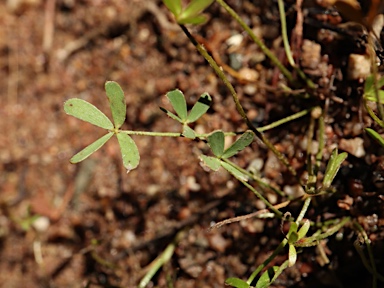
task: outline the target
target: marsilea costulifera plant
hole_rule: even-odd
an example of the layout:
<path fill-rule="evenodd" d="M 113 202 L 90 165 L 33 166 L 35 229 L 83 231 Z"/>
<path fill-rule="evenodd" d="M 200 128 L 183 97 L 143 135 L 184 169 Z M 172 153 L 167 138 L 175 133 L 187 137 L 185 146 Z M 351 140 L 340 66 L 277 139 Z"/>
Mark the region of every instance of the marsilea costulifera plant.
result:
<path fill-rule="evenodd" d="M 215 0 L 192 0 L 183 8 L 181 0 L 163 0 L 182 30 L 195 46 L 197 50 L 207 61 L 229 90 L 239 113 L 249 128 L 228 148 L 224 149 L 224 138 L 229 135 L 234 136 L 233 132 L 214 131 L 209 134 L 198 134 L 189 125 L 199 119 L 208 109 L 212 100 L 208 93 L 203 93 L 189 113 L 183 93 L 179 90 L 174 90 L 167 93 L 167 97 L 172 105 L 174 112 L 161 108 L 168 116 L 181 124 L 180 133 L 133 131 L 121 129 L 126 117 L 126 105 L 123 91 L 116 82 L 110 81 L 105 84 L 105 88 L 112 113 L 113 122 L 103 113 L 93 105 L 81 99 L 71 99 L 66 102 L 64 108 L 68 114 L 102 128 L 106 130 L 106 134 L 88 146 L 71 158 L 71 163 L 77 163 L 85 159 L 101 147 L 115 135 L 120 147 L 124 166 L 129 171 L 137 167 L 140 160 L 139 150 L 130 135 L 197 138 L 206 141 L 213 155 L 200 155 L 201 162 L 215 172 L 223 167 L 267 205 L 268 211 L 257 216 L 261 218 L 278 218 L 289 222 L 289 230 L 271 256 L 256 268 L 246 281 L 235 277 L 227 278 L 226 284 L 236 287 L 247 288 L 251 287 L 264 288 L 270 286 L 282 272 L 296 263 L 298 249 L 311 246 L 318 245 L 320 241 L 336 233 L 346 224 L 352 222 L 359 234 L 364 236 L 364 231 L 348 217 L 344 217 L 325 222 L 314 222 L 304 218 L 313 196 L 328 193 L 333 193 L 332 183 L 342 163 L 347 157 L 346 152 L 340 153 L 335 148 L 327 164 L 322 182 L 318 179 L 320 164 L 323 159 L 324 141 L 324 113 L 319 117 L 311 117 L 308 132 L 308 155 L 307 162 L 308 182 L 300 183 L 306 192 L 300 199 L 291 199 L 281 191 L 233 163 L 229 159 L 250 144 L 257 135 L 288 169 L 294 176 L 297 172 L 290 166 L 286 158 L 264 136 L 263 132 L 311 113 L 316 107 L 304 110 L 260 128 L 255 128 L 244 112 L 235 90 L 226 77 L 224 72 L 206 50 L 203 46 L 199 44 L 184 25 L 203 23 L 207 18 L 201 13 Z M 296 71 L 302 81 L 297 81 L 294 76 L 262 42 L 249 27 L 224 0 L 216 0 L 240 25 L 247 32 L 249 36 L 294 87 L 301 83 L 310 90 L 316 87 L 292 60 L 290 64 Z M 139 287 L 145 287 L 149 280 L 164 263 L 170 259 L 176 244 L 172 242 L 156 260 L 156 264 L 140 282 Z M 254 181 L 260 189 L 266 187 L 289 200 L 283 205 L 273 205 L 257 190 L 250 183 L 250 179 Z M 279 209 L 288 205 L 291 200 L 302 200 L 302 208 L 296 219 L 290 217 L 287 219 Z M 373 81 L 366 81 L 365 101 L 377 101 L 383 97 L 375 93 Z M 310 148 L 316 124 L 318 128 L 319 149 L 312 164 Z M 267 266 L 287 247 L 287 260 L 278 266 L 274 266 L 266 270 Z M 382 277 L 376 273 L 375 265 L 369 250 L 369 240 L 365 240 L 370 258 L 370 266 L 366 268 L 374 274 L 374 279 Z M 384 146 L 384 140 L 378 133 L 368 128 L 366 132 Z M 278 0 L 281 18 L 285 18 L 283 0 Z M 289 43 L 285 40 L 284 47 L 288 56 L 290 50 Z M 286 26 L 282 20 L 282 35 L 287 34 Z M 318 229 L 311 235 L 307 237 L 310 227 Z M 369 114 L 377 121 L 373 112 L 367 107 Z M 378 80 L 381 86 L 384 80 Z"/>
<path fill-rule="evenodd" d="M 166 94 L 175 112 L 174 113 L 164 108 L 161 108 L 168 116 L 181 124 L 181 133 L 155 132 L 123 130 L 121 128 L 126 118 L 126 104 L 124 94 L 121 88 L 116 82 L 109 81 L 104 85 L 112 114 L 113 122 L 102 112 L 92 104 L 82 99 L 74 98 L 65 102 L 64 107 L 65 112 L 70 115 L 106 130 L 106 134 L 89 145 L 71 158 L 70 163 L 78 163 L 84 160 L 100 148 L 115 135 L 118 140 L 122 156 L 123 163 L 128 172 L 137 167 L 140 160 L 139 150 L 130 135 L 150 136 L 198 138 L 206 141 L 211 150 L 213 155 L 200 155 L 200 159 L 206 166 L 216 172 L 221 166 L 231 174 L 263 201 L 272 213 L 264 213 L 263 218 L 268 217 L 283 218 L 283 214 L 249 183 L 249 179 L 255 180 L 260 186 L 267 187 L 276 192 L 282 193 L 268 184 L 229 160 L 229 158 L 235 155 L 249 145 L 254 139 L 254 134 L 251 130 L 246 131 L 228 148 L 224 149 L 224 139 L 227 134 L 234 137 L 235 133 L 225 133 L 219 130 L 208 134 L 198 134 L 189 126 L 207 112 L 212 102 L 211 96 L 207 93 L 203 93 L 188 113 L 186 101 L 182 92 L 176 89 Z M 295 222 L 292 222 L 289 233 L 274 253 L 274 258 L 288 243 L 289 247 L 289 259 L 280 266 L 273 266 L 274 273 L 263 273 L 257 282 L 259 287 L 265 287 L 274 281 L 283 270 L 295 264 L 297 255 L 295 247 L 305 247 L 315 245 L 322 239 L 334 233 L 344 225 L 350 218 L 346 218 L 324 232 L 310 237 L 305 237 L 309 227 L 308 220 L 302 220 L 311 198 L 308 197 L 300 215 Z M 308 189 L 308 194 L 319 194 L 330 186 L 342 162 L 346 158 L 346 153 L 338 154 L 336 149 L 328 164 L 324 179 L 323 186 L 318 189 Z M 226 283 L 236 287 L 248 287 L 258 274 L 273 258 L 269 258 L 253 273 L 247 282 L 237 278 L 228 278 Z M 296 116 L 280 120 L 279 124 L 295 119 Z M 299 224 L 303 225 L 298 232 Z"/>
<path fill-rule="evenodd" d="M 72 98 L 65 102 L 64 107 L 65 112 L 70 115 L 106 130 L 106 134 L 89 145 L 70 159 L 70 163 L 79 163 L 101 148 L 114 134 L 118 140 L 121 152 L 123 163 L 128 172 L 134 169 L 138 166 L 140 159 L 140 155 L 137 147 L 130 135 L 152 136 L 175 137 L 185 137 L 191 139 L 199 138 L 207 140 L 216 158 L 202 155 L 202 159 L 208 167 L 216 171 L 221 165 L 237 178 L 245 179 L 247 177 L 224 161 L 233 156 L 250 144 L 253 140 L 254 136 L 253 132 L 247 131 L 236 141 L 228 148 L 224 152 L 224 133 L 221 131 L 215 131 L 210 134 L 197 134 L 189 125 L 199 119 L 202 115 L 206 113 L 211 104 L 211 96 L 207 93 L 203 93 L 188 114 L 186 101 L 182 92 L 176 89 L 166 94 L 175 112 L 173 113 L 164 108 L 161 108 L 169 117 L 179 122 L 182 126 L 180 133 L 156 132 L 122 130 L 121 128 L 126 118 L 126 103 L 123 91 L 117 83 L 109 80 L 105 85 L 106 93 L 109 101 L 112 114 L 113 122 L 102 112 L 92 104 L 84 100 L 76 98 Z M 226 133 L 232 135 L 236 133 Z"/>

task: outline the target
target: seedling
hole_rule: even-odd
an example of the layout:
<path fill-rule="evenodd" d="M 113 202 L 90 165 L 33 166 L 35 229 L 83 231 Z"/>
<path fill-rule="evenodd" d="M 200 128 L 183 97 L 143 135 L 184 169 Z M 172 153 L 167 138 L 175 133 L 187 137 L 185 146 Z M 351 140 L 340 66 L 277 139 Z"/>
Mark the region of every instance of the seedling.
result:
<path fill-rule="evenodd" d="M 160 107 L 160 109 L 166 113 L 169 117 L 179 122 L 183 125 L 183 130 L 182 135 L 186 137 L 191 139 L 195 139 L 196 133 L 187 125 L 198 120 L 202 115 L 206 113 L 209 108 L 211 104 L 212 100 L 211 96 L 207 93 L 202 94 L 198 100 L 192 108 L 189 114 L 187 112 L 187 107 L 185 98 L 183 94 L 180 90 L 176 89 L 167 93 L 167 97 L 171 104 L 177 115 L 176 115 L 169 111 L 164 108 Z"/>
<path fill-rule="evenodd" d="M 288 168 L 294 176 L 296 172 L 290 165 L 288 159 L 271 144 L 264 135 L 263 131 L 270 129 L 294 119 L 293 117 L 286 121 L 283 119 L 271 124 L 267 127 L 256 129 L 247 117 L 234 88 L 225 75 L 223 71 L 206 50 L 188 31 L 184 24 L 196 24 L 203 23 L 207 18 L 202 14 L 203 10 L 213 3 L 213 0 L 192 0 L 186 7 L 182 7 L 182 0 L 162 0 L 172 13 L 180 27 L 224 83 L 232 95 L 237 110 L 250 130 L 245 131 L 231 146 L 225 149 L 224 144 L 225 136 L 236 134 L 232 132 L 226 133 L 220 130 L 207 134 L 198 134 L 189 126 L 205 114 L 213 101 L 208 93 L 203 93 L 188 113 L 185 97 L 179 89 L 168 92 L 166 96 L 170 102 L 174 112 L 161 108 L 169 117 L 181 124 L 180 133 L 120 130 L 126 119 L 126 104 L 122 89 L 116 82 L 110 81 L 105 84 L 105 88 L 110 104 L 113 122 L 102 112 L 90 103 L 80 99 L 69 99 L 63 107 L 68 114 L 106 130 L 106 134 L 88 146 L 71 158 L 71 163 L 77 163 L 85 159 L 104 145 L 113 135 L 117 137 L 121 152 L 124 166 L 129 171 L 137 167 L 140 160 L 138 148 L 130 135 L 174 137 L 205 140 L 211 149 L 213 156 L 201 155 L 200 159 L 210 170 L 217 171 L 221 166 L 248 188 L 260 199 L 264 202 L 273 216 L 277 218 L 283 218 L 283 213 L 263 197 L 248 181 L 250 177 L 249 173 L 229 160 L 230 157 L 234 156 L 251 144 L 255 136 L 259 137 L 266 145 Z M 227 278 L 226 283 L 235 287 L 243 288 L 249 287 L 256 277 L 284 248 L 288 243 L 288 259 L 279 266 L 273 266 L 262 273 L 256 284 L 256 288 L 264 288 L 270 286 L 285 269 L 294 265 L 297 259 L 296 247 L 307 247 L 317 245 L 319 241 L 326 238 L 340 230 L 351 219 L 347 217 L 335 220 L 335 225 L 329 228 L 330 223 L 311 223 L 322 228 L 309 237 L 305 237 L 311 224 L 308 220 L 303 220 L 313 195 L 328 191 L 342 163 L 347 158 L 347 153 L 338 153 L 337 148 L 333 151 L 327 166 L 321 188 L 316 188 L 317 175 L 322 157 L 322 152 L 325 140 L 321 138 L 315 165 L 309 164 L 309 174 L 311 178 L 306 188 L 303 207 L 295 222 L 291 222 L 289 231 L 269 258 L 264 261 L 252 274 L 247 281 L 236 278 Z M 253 32 L 251 28 L 222 0 L 216 0 L 244 29 L 250 37 L 270 59 L 292 85 L 298 84 L 293 75 L 263 43 Z M 373 88 L 384 86 L 384 77 L 376 82 L 374 77 L 367 79 L 365 86 L 364 100 L 380 102 L 384 99 L 383 91 Z M 156 272 L 172 255 L 176 244 L 172 243 L 164 252 L 161 257 L 154 261 L 154 267 L 143 279 L 140 284 L 143 288 Z M 384 139 L 371 129 L 367 128 L 366 132 L 384 146 Z M 285 38 L 285 49 L 290 53 L 285 21 L 282 21 L 282 31 Z M 306 81 L 305 87 L 315 88 L 312 82 L 302 72 L 299 76 Z M 319 121 L 319 135 L 324 135 L 324 118 Z M 384 128 L 384 123 L 374 115 L 373 111 L 366 108 L 371 116 Z M 281 14 L 285 17 L 283 1 L 279 1 Z M 309 110 L 298 113 L 299 117 L 308 114 Z M 349 3 L 354 1 L 332 1 L 336 3 Z M 291 65 L 297 69 L 296 64 L 291 60 Z"/>
<path fill-rule="evenodd" d="M 164 3 L 171 12 L 175 16 L 177 23 L 182 24 L 201 24 L 208 20 L 206 16 L 201 14 L 203 10 L 204 10 L 214 2 L 214 0 L 192 0 L 184 9 L 182 6 L 181 0 L 163 0 Z"/>
<path fill-rule="evenodd" d="M 93 105 L 81 99 L 75 98 L 66 101 L 64 105 L 64 109 L 66 113 L 89 123 L 107 130 L 107 134 L 106 134 L 94 142 L 72 157 L 70 161 L 72 163 L 77 163 L 83 161 L 100 148 L 114 135 L 117 137 L 121 152 L 124 167 L 126 168 L 128 172 L 137 167 L 140 161 L 140 157 L 138 149 L 135 143 L 130 136 L 120 131 L 120 129 L 124 122 L 126 117 L 126 104 L 124 94 L 120 86 L 115 82 L 109 81 L 105 83 L 105 88 L 110 105 L 114 125 L 107 116 Z"/>
<path fill-rule="evenodd" d="M 180 90 L 175 90 L 166 94 L 177 115 L 163 108 L 161 108 L 169 117 L 183 124 L 182 133 L 169 133 L 137 131 L 128 131 L 120 129 L 124 123 L 126 118 L 126 103 L 123 91 L 117 83 L 109 80 L 105 85 L 106 93 L 109 101 L 112 114 L 113 122 L 102 112 L 89 102 L 76 98 L 71 99 L 65 102 L 64 109 L 67 114 L 94 125 L 107 130 L 106 134 L 89 145 L 70 159 L 71 164 L 78 163 L 84 160 L 99 149 L 114 135 L 117 137 L 122 156 L 123 164 L 128 172 L 137 167 L 140 161 L 140 157 L 138 149 L 134 141 L 129 135 L 142 135 L 153 136 L 176 137 L 184 136 L 193 139 L 196 137 L 196 133 L 187 125 L 198 120 L 208 110 L 212 100 L 208 93 L 202 94 L 191 110 L 188 115 L 187 110 L 186 101 L 183 94 Z M 203 134 L 197 136 L 204 138 Z"/>

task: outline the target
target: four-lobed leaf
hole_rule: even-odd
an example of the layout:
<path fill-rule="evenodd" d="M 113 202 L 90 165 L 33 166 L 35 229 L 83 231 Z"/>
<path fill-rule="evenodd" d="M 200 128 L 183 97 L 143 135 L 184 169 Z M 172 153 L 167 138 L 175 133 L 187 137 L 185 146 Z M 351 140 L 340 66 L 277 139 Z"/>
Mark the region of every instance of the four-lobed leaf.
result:
<path fill-rule="evenodd" d="M 126 134 L 120 133 L 119 129 L 124 123 L 126 116 L 126 104 L 123 91 L 117 83 L 112 81 L 107 81 L 105 85 L 106 92 L 110 105 L 114 125 L 108 117 L 93 105 L 84 100 L 75 98 L 65 102 L 64 107 L 65 112 L 70 115 L 99 127 L 109 130 L 107 134 L 103 136 L 86 147 L 70 159 L 70 163 L 78 163 L 84 160 L 100 148 L 115 134 L 117 137 L 121 152 L 124 167 L 129 171 L 136 168 L 140 162 L 140 157 L 138 149 L 131 137 Z"/>
<path fill-rule="evenodd" d="M 179 122 L 183 125 L 182 135 L 187 138 L 192 139 L 196 139 L 196 134 L 194 130 L 187 125 L 198 120 L 202 115 L 206 113 L 210 106 L 212 102 L 211 96 L 207 93 L 203 93 L 199 98 L 192 108 L 189 114 L 188 114 L 186 101 L 183 93 L 178 89 L 174 90 L 169 92 L 166 95 L 170 102 L 176 114 L 175 114 L 164 108 L 160 107 L 160 109 L 164 112 L 171 118 Z"/>
<path fill-rule="evenodd" d="M 220 130 L 215 131 L 208 135 L 207 140 L 208 144 L 211 148 L 212 152 L 216 157 L 212 157 L 203 155 L 200 157 L 204 164 L 214 171 L 217 171 L 221 165 L 225 169 L 237 179 L 243 182 L 248 181 L 248 177 L 244 173 L 234 166 L 229 163 L 225 159 L 233 156 L 250 144 L 253 141 L 254 135 L 252 131 L 247 131 L 228 148 L 224 151 L 224 133 Z"/>

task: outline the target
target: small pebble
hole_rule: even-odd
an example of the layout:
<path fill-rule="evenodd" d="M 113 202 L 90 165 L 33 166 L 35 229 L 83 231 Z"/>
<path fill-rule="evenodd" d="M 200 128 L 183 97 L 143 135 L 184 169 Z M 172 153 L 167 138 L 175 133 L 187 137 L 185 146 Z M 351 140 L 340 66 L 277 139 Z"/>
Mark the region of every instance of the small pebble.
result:
<path fill-rule="evenodd" d="M 355 137 L 357 138 L 349 139 L 341 139 L 339 144 L 339 148 L 355 156 L 356 157 L 360 158 L 364 156 L 365 156 L 365 151 L 363 145 L 363 139 L 359 137 Z"/>
<path fill-rule="evenodd" d="M 38 232 L 44 232 L 48 229 L 50 225 L 50 221 L 48 217 L 42 216 L 41 216 L 35 220 L 32 225 Z"/>
<path fill-rule="evenodd" d="M 352 54 L 349 56 L 348 63 L 347 76 L 349 80 L 362 80 L 367 78 L 371 73 L 371 61 L 368 55 Z"/>

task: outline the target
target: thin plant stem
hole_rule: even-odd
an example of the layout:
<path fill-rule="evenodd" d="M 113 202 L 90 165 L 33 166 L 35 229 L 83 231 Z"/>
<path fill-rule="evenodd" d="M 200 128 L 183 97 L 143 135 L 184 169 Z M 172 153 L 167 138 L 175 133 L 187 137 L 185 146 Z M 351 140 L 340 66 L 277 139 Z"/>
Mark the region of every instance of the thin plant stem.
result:
<path fill-rule="evenodd" d="M 306 82 L 307 87 L 308 87 L 315 90 L 316 86 L 305 74 L 295 63 L 294 59 L 293 58 L 288 39 L 286 21 L 286 17 L 285 13 L 283 0 L 278 0 L 278 4 L 280 15 L 281 26 L 283 42 L 284 47 L 289 64 L 294 68 L 300 77 L 301 78 Z"/>
<path fill-rule="evenodd" d="M 378 124 L 383 128 L 384 128 L 384 121 L 382 121 L 379 117 L 378 118 L 375 114 L 369 106 L 368 107 L 367 100 L 364 100 L 364 105 L 368 113 L 374 121 Z"/>
<path fill-rule="evenodd" d="M 288 122 L 295 120 L 308 114 L 312 109 L 312 108 L 295 113 L 296 114 L 294 114 L 284 118 L 276 121 L 272 123 L 256 129 L 260 132 L 264 132 L 266 131 L 277 127 Z"/>
<path fill-rule="evenodd" d="M 265 203 L 268 208 L 272 211 L 280 218 L 282 217 L 283 213 L 275 208 L 269 201 L 265 198 L 253 187 L 248 183 L 246 181 L 240 180 L 239 180 L 242 184 L 252 191 L 257 197 Z M 237 169 L 239 167 L 227 159 L 220 159 L 223 161 L 227 163 L 233 167 Z"/>
<path fill-rule="evenodd" d="M 290 71 L 284 67 L 284 66 L 272 52 L 272 51 L 268 49 L 262 41 L 254 34 L 252 30 L 240 17 L 225 1 L 221 0 L 216 0 L 216 2 L 224 8 L 240 25 L 247 33 L 254 42 L 259 46 L 262 51 L 276 66 L 287 79 L 289 82 L 293 83 L 295 82 L 293 77 Z"/>
<path fill-rule="evenodd" d="M 365 231 L 361 225 L 356 221 L 354 221 L 354 227 L 357 228 L 357 229 L 362 236 L 367 247 L 367 249 L 370 261 L 370 268 L 369 265 L 365 265 L 367 269 L 367 270 L 371 272 L 373 276 L 373 288 L 376 288 L 377 286 L 377 279 L 379 274 L 378 274 L 373 255 L 371 247 L 371 242 L 368 237 Z M 364 264 L 364 260 L 363 260 L 365 257 L 366 256 L 362 257 L 363 262 Z M 360 256 L 364 255 L 362 252 Z M 358 252 L 360 251 L 357 248 Z"/>
<path fill-rule="evenodd" d="M 145 136 L 160 137 L 183 137 L 182 133 L 176 132 L 159 132 L 143 131 L 123 130 L 119 130 L 118 133 L 123 133 L 129 135 Z M 195 134 L 196 138 L 203 139 L 207 138 L 209 136 L 209 132 L 204 134 Z M 224 136 L 235 136 L 239 133 L 229 132 L 224 132 Z"/>
<path fill-rule="evenodd" d="M 283 214 L 282 212 L 278 210 L 266 199 L 255 189 L 250 184 L 245 181 L 240 180 L 240 182 L 254 193 L 260 200 L 264 202 L 269 209 L 276 214 L 277 217 L 281 218 Z"/>
<path fill-rule="evenodd" d="M 145 288 L 156 273 L 164 264 L 170 260 L 173 254 L 177 244 L 184 235 L 186 233 L 182 230 L 182 231 L 178 232 L 173 240 L 157 258 L 149 265 L 149 269 L 145 276 L 143 277 L 138 286 L 140 288 Z"/>
<path fill-rule="evenodd" d="M 306 150 L 307 156 L 307 162 L 308 180 L 306 185 L 305 186 L 305 192 L 308 194 L 315 194 L 317 178 L 316 174 L 314 174 L 314 172 L 312 160 L 312 155 L 311 151 L 312 145 L 312 141 L 314 133 L 315 121 L 314 117 L 311 117 L 308 129 L 307 138 L 307 152 Z"/>
<path fill-rule="evenodd" d="M 271 255 L 271 256 L 266 259 L 263 263 L 258 266 L 256 270 L 252 273 L 250 277 L 248 278 L 247 283 L 249 286 L 256 277 L 258 273 L 262 271 L 278 254 L 284 248 L 288 242 L 289 241 L 285 238 L 284 238 L 277 248 L 274 251 Z"/>
<path fill-rule="evenodd" d="M 296 222 L 299 226 L 299 224 L 303 219 L 305 215 L 305 214 L 307 211 L 311 201 L 312 197 L 308 196 L 307 197 L 305 200 L 302 208 L 299 215 L 296 220 Z"/>
<path fill-rule="evenodd" d="M 119 133 L 121 133 L 129 135 L 145 136 L 160 137 L 182 137 L 182 134 L 177 132 L 159 132 L 141 131 L 123 130 L 119 130 Z"/>
<path fill-rule="evenodd" d="M 278 0 L 278 5 L 280 17 L 281 25 L 282 37 L 285 50 L 287 59 L 290 65 L 293 67 L 295 66 L 295 62 L 293 58 L 288 39 L 286 22 L 286 18 L 284 6 L 284 2 L 282 0 Z"/>
<path fill-rule="evenodd" d="M 113 264 L 114 263 L 109 262 L 101 257 L 95 252 L 97 251 L 92 251 L 91 254 L 92 258 L 99 264 L 103 266 L 107 267 L 111 269 L 115 269 L 118 268 L 117 265 Z"/>
<path fill-rule="evenodd" d="M 373 82 L 374 88 L 377 104 L 379 115 L 382 121 L 384 120 L 384 109 L 382 104 L 380 100 L 379 91 L 378 83 L 377 79 L 378 71 L 376 64 L 376 54 L 373 47 L 374 47 L 373 38 L 374 37 L 368 37 L 368 43 L 369 51 L 371 62 L 371 68 L 373 76 Z"/>
<path fill-rule="evenodd" d="M 321 116 L 320 116 L 318 121 L 319 125 L 318 132 L 318 138 L 319 144 L 318 151 L 315 158 L 316 159 L 316 163 L 314 169 L 314 173 L 317 174 L 320 168 L 322 158 L 325 145 L 325 129 L 324 114 L 324 110 Z"/>
<path fill-rule="evenodd" d="M 262 180 L 258 177 L 252 173 L 251 173 L 245 169 L 244 169 L 232 162 L 227 159 L 223 159 L 223 160 L 250 178 L 254 180 L 257 184 L 261 186 L 269 189 L 273 191 L 277 194 L 282 197 L 284 197 L 286 196 L 284 192 L 272 186 L 268 183 Z"/>
<path fill-rule="evenodd" d="M 180 25 L 181 28 L 186 35 L 199 52 L 206 60 L 210 65 L 229 90 L 235 103 L 237 110 L 243 119 L 246 123 L 249 129 L 253 131 L 257 137 L 263 141 L 263 142 L 276 156 L 287 168 L 291 173 L 292 175 L 296 176 L 296 172 L 293 168 L 289 163 L 288 159 L 280 152 L 276 149 L 274 145 L 267 139 L 263 133 L 259 132 L 256 128 L 248 118 L 240 102 L 236 92 L 234 88 L 227 78 L 222 70 L 215 61 L 209 54 L 203 46 L 191 35 L 186 27 L 182 25 Z"/>

